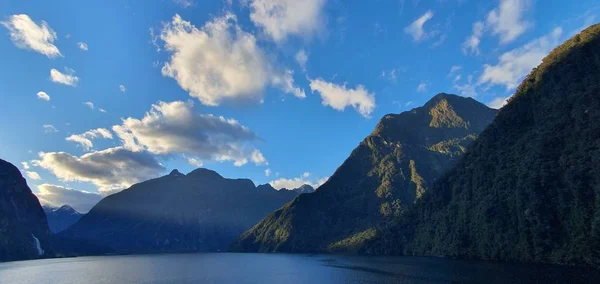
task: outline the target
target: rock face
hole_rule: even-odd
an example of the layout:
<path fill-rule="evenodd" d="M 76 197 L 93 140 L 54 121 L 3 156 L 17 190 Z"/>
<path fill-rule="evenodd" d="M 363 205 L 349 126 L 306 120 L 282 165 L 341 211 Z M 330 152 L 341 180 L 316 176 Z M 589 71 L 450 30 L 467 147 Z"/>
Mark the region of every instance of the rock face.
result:
<path fill-rule="evenodd" d="M 208 169 L 197 169 L 186 175 L 175 170 L 166 176 L 136 184 L 121 192 L 107 197 L 102 200 L 75 224 L 60 234 L 63 238 L 79 239 L 101 247 L 108 247 L 118 253 L 182 252 L 197 251 L 216 251 L 225 250 L 236 237 L 256 223 L 270 212 L 280 207 L 298 194 L 291 191 L 277 191 L 270 187 L 256 187 L 249 179 L 227 179 Z"/>
<path fill-rule="evenodd" d="M 600 265 L 600 25 L 594 25 L 557 47 L 526 77 L 509 103 L 501 109 L 493 123 L 486 129 L 458 163 L 443 176 L 415 207 L 414 211 L 389 228 L 364 250 L 368 252 L 417 255 L 429 255 L 517 261 Z"/>
<path fill-rule="evenodd" d="M 53 254 L 50 243 L 50 238 L 51 234 L 48 225 L 44 212 L 36 196 L 32 193 L 25 180 L 18 169 L 12 164 L 4 160 L 0 159 L 0 261 L 5 261 L 31 259 L 52 256 Z"/>
<path fill-rule="evenodd" d="M 49 206 L 43 206 L 44 211 L 46 215 L 50 229 L 54 233 L 58 233 L 64 230 L 72 225 L 78 221 L 84 214 L 78 212 L 69 205 L 64 205 L 58 208 Z"/>
<path fill-rule="evenodd" d="M 364 242 L 374 236 L 376 226 L 404 214 L 429 188 L 433 181 L 455 162 L 465 149 L 494 118 L 496 111 L 472 99 L 448 94 L 438 94 L 423 106 L 400 114 L 390 114 L 383 117 L 372 134 L 365 138 L 324 185 L 313 193 L 303 194 L 270 215 L 240 237 L 232 246 L 232 250 L 245 251 L 319 252 L 326 251 L 353 251 L 361 247 Z"/>
<path fill-rule="evenodd" d="M 297 188 L 293 189 L 293 191 L 297 192 L 299 194 L 311 193 L 315 191 L 315 189 L 311 186 L 307 184 L 305 184 Z"/>

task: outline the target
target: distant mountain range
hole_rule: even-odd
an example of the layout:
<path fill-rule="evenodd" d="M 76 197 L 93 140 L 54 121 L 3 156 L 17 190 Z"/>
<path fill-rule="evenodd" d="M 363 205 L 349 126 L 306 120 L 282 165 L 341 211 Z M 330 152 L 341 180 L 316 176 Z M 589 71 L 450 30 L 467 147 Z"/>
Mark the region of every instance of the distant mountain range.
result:
<path fill-rule="evenodd" d="M 278 208 L 299 194 L 294 191 L 288 190 L 275 190 L 268 184 L 257 187 L 249 179 L 228 179 L 209 169 L 197 169 L 186 175 L 175 170 L 168 175 L 134 185 L 127 189 L 103 199 L 75 224 L 59 234 L 64 238 L 81 239 L 102 247 L 108 247 L 119 253 L 181 252 L 196 251 L 224 251 L 234 239 L 269 213 Z"/>
<path fill-rule="evenodd" d="M 38 258 L 54 255 L 50 243 L 51 232 L 48 226 L 47 220 L 41 205 L 36 197 L 31 191 L 17 167 L 6 161 L 0 159 L 0 261 L 18 260 Z"/>
<path fill-rule="evenodd" d="M 46 205 L 44 205 L 43 208 L 47 218 L 50 229 L 53 233 L 57 233 L 62 231 L 69 227 L 79 220 L 84 214 L 78 212 L 69 205 L 64 205 L 58 208 Z"/>
<path fill-rule="evenodd" d="M 17 168 L 4 160 L 0 160 L 0 261 L 87 254 L 222 251 L 228 247 L 237 251 L 266 252 L 350 252 L 375 254 L 417 255 L 600 266 L 600 25 L 593 25 L 551 52 L 524 80 L 508 103 L 498 112 L 472 99 L 441 93 L 422 106 L 406 112 L 384 116 L 370 135 L 365 138 L 328 180 L 316 190 L 307 185 L 291 190 L 276 190 L 269 184 L 256 186 L 249 179 L 228 179 L 209 169 L 198 169 L 184 175 L 176 170 L 168 175 L 143 182 L 101 200 L 91 211 L 58 235 L 52 235 L 44 210 Z M 73 214 L 69 207 L 49 212 Z M 52 227 L 58 231 L 64 223 L 55 222 Z"/>
<path fill-rule="evenodd" d="M 497 111 L 471 99 L 443 93 L 435 96 L 423 106 L 400 114 L 390 114 L 383 117 L 372 134 L 366 137 L 329 179 L 316 192 L 299 196 L 282 208 L 272 213 L 233 243 L 232 249 L 242 251 L 314 252 L 355 251 L 366 241 L 373 237 L 377 226 L 405 213 L 430 187 L 433 182 L 458 159 L 468 146 L 493 119 Z"/>

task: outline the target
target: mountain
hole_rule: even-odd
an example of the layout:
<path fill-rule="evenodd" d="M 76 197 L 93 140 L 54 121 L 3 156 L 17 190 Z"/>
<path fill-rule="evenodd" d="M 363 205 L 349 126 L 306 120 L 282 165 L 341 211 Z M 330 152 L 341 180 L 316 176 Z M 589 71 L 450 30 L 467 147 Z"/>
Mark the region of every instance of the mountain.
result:
<path fill-rule="evenodd" d="M 365 248 L 365 252 L 416 255 L 427 255 L 529 262 L 545 262 L 600 266 L 600 25 L 596 24 L 576 35 L 555 49 L 523 81 L 510 101 L 502 108 L 493 122 L 469 149 L 462 160 L 440 178 L 410 214 L 386 230 Z"/>
<path fill-rule="evenodd" d="M 366 137 L 329 179 L 313 193 L 299 195 L 292 201 L 268 216 L 250 230 L 244 233 L 232 246 L 231 250 L 269 252 L 273 251 L 292 252 L 354 251 L 374 235 L 375 227 L 396 216 L 404 214 L 429 188 L 433 181 L 455 162 L 465 149 L 494 118 L 496 111 L 472 99 L 443 93 L 435 96 L 423 106 L 403 113 L 385 115 L 370 135 Z"/>
<path fill-rule="evenodd" d="M 39 258 L 53 255 L 50 243 L 50 239 L 51 233 L 49 229 L 45 214 L 37 198 L 31 191 L 17 167 L 7 161 L 0 159 L 0 261 L 7 261 Z"/>
<path fill-rule="evenodd" d="M 45 205 L 43 208 L 47 218 L 50 229 L 53 233 L 57 233 L 62 231 L 69 227 L 79 220 L 84 214 L 78 212 L 69 205 L 64 205 L 59 208 L 54 207 Z"/>
<path fill-rule="evenodd" d="M 307 184 L 305 184 L 297 188 L 293 189 L 293 191 L 299 194 L 311 193 L 315 191 L 315 189 L 311 186 Z"/>
<path fill-rule="evenodd" d="M 182 252 L 193 251 L 214 251 L 225 250 L 234 239 L 269 213 L 291 200 L 297 193 L 290 191 L 278 191 L 269 186 L 256 187 L 250 179 L 228 179 L 209 169 L 197 169 L 185 175 L 175 170 L 168 175 L 140 183 L 103 199 L 76 223 L 61 233 L 61 237 L 84 240 L 100 247 L 108 247 L 118 253 Z"/>

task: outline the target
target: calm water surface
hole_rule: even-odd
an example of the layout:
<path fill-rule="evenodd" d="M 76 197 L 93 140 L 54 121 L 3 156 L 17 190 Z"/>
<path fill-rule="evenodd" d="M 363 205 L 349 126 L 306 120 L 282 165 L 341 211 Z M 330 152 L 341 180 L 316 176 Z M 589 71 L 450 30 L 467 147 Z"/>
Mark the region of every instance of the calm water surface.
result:
<path fill-rule="evenodd" d="M 217 253 L 215 254 L 175 254 L 153 255 L 109 256 L 40 260 L 0 263 L 0 283 L 125 283 L 129 284 L 146 283 L 447 283 L 452 282 L 491 283 L 600 283 L 600 271 L 588 269 L 557 266 L 512 264 L 485 262 L 471 262 L 433 258 L 417 257 L 372 257 L 317 255 L 259 254 Z"/>

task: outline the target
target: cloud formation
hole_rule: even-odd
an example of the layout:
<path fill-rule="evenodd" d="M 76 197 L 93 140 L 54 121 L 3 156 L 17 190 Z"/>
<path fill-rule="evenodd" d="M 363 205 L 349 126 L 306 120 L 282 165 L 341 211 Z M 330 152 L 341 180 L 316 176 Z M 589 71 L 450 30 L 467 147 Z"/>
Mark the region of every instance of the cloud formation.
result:
<path fill-rule="evenodd" d="M 65 141 L 69 141 L 77 143 L 86 151 L 90 150 L 93 146 L 92 140 L 100 138 L 109 139 L 113 139 L 112 133 L 108 130 L 104 128 L 99 128 L 93 129 L 80 134 L 76 134 L 68 136 Z"/>
<path fill-rule="evenodd" d="M 563 33 L 562 28 L 558 27 L 549 34 L 536 39 L 528 43 L 523 46 L 504 53 L 500 56 L 496 65 L 484 65 L 484 71 L 478 80 L 478 84 L 504 85 L 507 90 L 515 89 L 523 78 L 535 67 L 540 64 L 543 58 L 555 47 L 560 43 L 560 39 Z"/>
<path fill-rule="evenodd" d="M 324 22 L 323 17 L 323 8 L 326 0 L 304 0 L 300 1 L 294 0 L 251 0 L 249 5 L 251 10 L 250 17 L 251 21 L 257 26 L 263 29 L 266 35 L 276 42 L 281 42 L 291 35 L 296 35 L 306 38 L 310 37 L 322 27 Z"/>
<path fill-rule="evenodd" d="M 55 133 L 59 131 L 52 125 L 46 124 L 48 125 L 45 125 L 41 126 L 43 127 L 45 133 Z"/>
<path fill-rule="evenodd" d="M 369 117 L 375 107 L 375 95 L 367 90 L 364 86 L 360 85 L 356 86 L 356 88 L 352 89 L 347 88 L 346 85 L 339 85 L 329 82 L 327 82 L 320 78 L 312 80 L 310 80 L 310 87 L 312 92 L 318 91 L 322 99 L 322 104 L 326 106 L 330 106 L 336 110 L 343 111 L 346 107 L 351 106 L 364 117 Z"/>
<path fill-rule="evenodd" d="M 26 176 L 31 179 L 34 180 L 40 180 L 41 178 L 39 174 L 37 172 L 33 171 L 26 171 Z"/>
<path fill-rule="evenodd" d="M 298 88 L 294 86 L 293 72 L 284 68 L 278 68 L 268 60 L 262 49 L 258 46 L 254 35 L 243 31 L 237 22 L 237 17 L 231 13 L 224 16 L 215 18 L 199 29 L 189 22 L 182 19 L 179 15 L 175 15 L 170 23 L 165 24 L 158 37 L 164 42 L 164 49 L 171 54 L 170 58 L 163 66 L 161 70 L 163 76 L 175 79 L 181 88 L 189 92 L 190 96 L 197 98 L 205 105 L 216 106 L 224 102 L 235 103 L 258 103 L 262 101 L 264 94 L 264 89 L 268 86 L 279 88 L 284 92 L 292 94 L 297 97 L 305 97 L 304 92 Z"/>
<path fill-rule="evenodd" d="M 32 160 L 34 166 L 41 167 L 48 170 L 62 181 L 70 181 L 89 182 L 95 184 L 102 193 L 106 194 L 118 190 L 123 189 L 135 183 L 156 177 L 166 169 L 156 160 L 155 156 L 145 151 L 133 152 L 122 147 L 116 147 L 98 151 L 90 152 L 78 157 L 64 152 L 39 152 L 39 160 Z"/>
<path fill-rule="evenodd" d="M 509 43 L 525 32 L 531 25 L 530 23 L 522 19 L 523 14 L 530 4 L 530 0 L 501 0 L 498 8 L 491 11 L 488 15 L 487 22 L 493 34 L 499 36 L 501 44 Z"/>
<path fill-rule="evenodd" d="M 285 188 L 289 190 L 297 188 L 305 184 L 309 185 L 316 189 L 317 188 L 327 181 L 329 177 L 319 178 L 321 179 L 310 180 L 310 172 L 305 172 L 302 176 L 295 178 L 285 179 L 287 178 L 281 178 L 274 180 L 268 183 L 273 187 L 278 190 Z"/>
<path fill-rule="evenodd" d="M 94 104 L 91 102 L 84 102 L 82 103 L 88 107 L 93 110 L 94 108 Z"/>
<path fill-rule="evenodd" d="M 38 25 L 26 14 L 10 15 L 7 20 L 0 23 L 9 30 L 12 42 L 19 48 L 34 51 L 45 55 L 50 58 L 54 58 L 58 56 L 62 56 L 58 48 L 52 43 L 57 39 L 57 35 L 55 31 L 51 29 L 49 25 L 44 20 Z"/>
<path fill-rule="evenodd" d="M 424 26 L 426 22 L 433 18 L 434 13 L 430 10 L 424 14 L 413 22 L 409 26 L 405 27 L 404 32 L 412 36 L 412 37 L 415 42 L 419 42 L 428 38 L 435 33 L 429 33 L 424 30 Z"/>
<path fill-rule="evenodd" d="M 490 31 L 494 35 L 498 36 L 502 45 L 513 41 L 521 35 L 532 26 L 529 22 L 522 19 L 525 12 L 530 5 L 531 0 L 501 0 L 498 7 L 489 12 L 485 21 L 479 21 L 474 23 L 472 29 L 472 34 L 467 38 L 463 44 L 463 51 L 465 54 L 469 52 L 476 55 L 480 53 L 479 47 L 484 31 Z"/>
<path fill-rule="evenodd" d="M 42 204 L 54 207 L 59 207 L 67 204 L 80 213 L 86 213 L 102 199 L 102 196 L 98 194 L 85 191 L 76 190 L 71 188 L 46 183 L 37 186 L 37 191 L 35 194 Z"/>
<path fill-rule="evenodd" d="M 480 52 L 479 48 L 479 44 L 480 44 L 484 29 L 484 23 L 482 22 L 475 22 L 473 25 L 472 30 L 472 34 L 463 44 L 463 53 L 467 54 L 465 53 L 471 52 L 472 54 L 479 55 Z"/>
<path fill-rule="evenodd" d="M 41 91 L 37 93 L 37 98 L 42 100 L 49 101 L 50 101 L 50 96 L 46 93 L 42 91 Z"/>
<path fill-rule="evenodd" d="M 66 68 L 66 73 L 62 73 L 56 69 L 54 69 L 54 68 L 50 70 L 50 75 L 51 79 L 53 82 L 62 84 L 74 87 L 78 84 L 79 80 L 79 78 L 73 74 L 76 72 L 72 69 Z"/>
<path fill-rule="evenodd" d="M 88 51 L 88 45 L 86 43 L 82 42 L 78 42 L 77 44 L 78 48 L 84 51 Z"/>
<path fill-rule="evenodd" d="M 236 166 L 244 165 L 250 161 L 258 165 L 267 163 L 261 152 L 252 146 L 252 142 L 258 139 L 255 133 L 235 120 L 209 114 L 197 114 L 193 112 L 193 102 L 174 101 L 169 103 L 163 102 L 158 102 L 140 119 L 130 117 L 123 120 L 121 125 L 113 126 L 113 130 L 121 140 L 125 148 L 135 151 L 146 151 L 159 155 L 182 154 L 195 159 L 195 161 L 209 160 L 216 161 L 233 161 Z"/>

